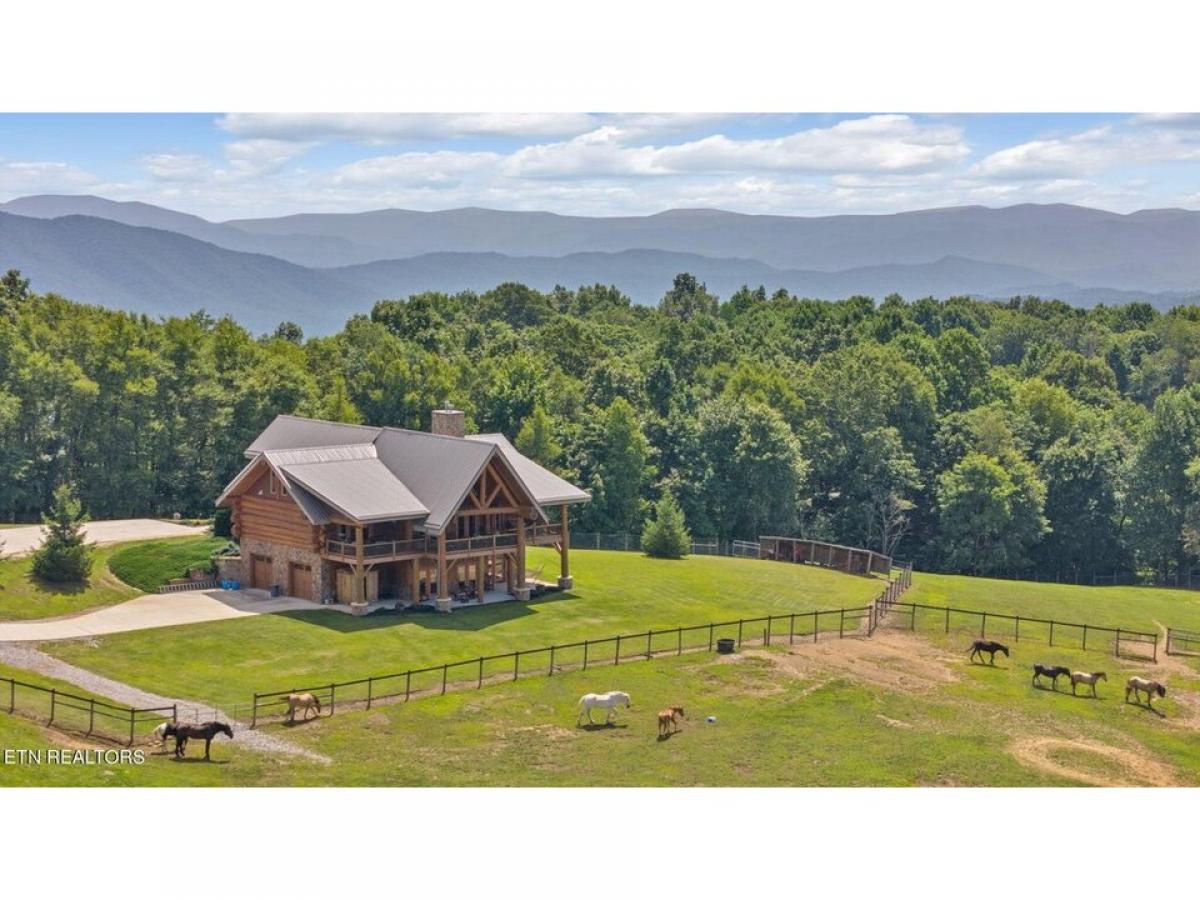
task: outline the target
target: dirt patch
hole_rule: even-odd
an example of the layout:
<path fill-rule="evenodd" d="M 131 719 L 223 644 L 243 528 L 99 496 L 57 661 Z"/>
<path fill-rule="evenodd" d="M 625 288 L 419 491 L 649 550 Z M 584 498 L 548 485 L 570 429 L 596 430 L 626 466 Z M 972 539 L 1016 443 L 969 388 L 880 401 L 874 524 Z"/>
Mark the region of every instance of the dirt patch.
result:
<path fill-rule="evenodd" d="M 577 739 L 579 732 L 556 725 L 544 724 L 545 725 L 528 726 L 512 729 L 508 733 L 512 735 L 523 734 L 531 734 L 536 736 L 543 737 L 552 742 L 558 742 Z"/>
<path fill-rule="evenodd" d="M 1112 787 L 1125 786 L 1175 786 L 1181 783 L 1171 767 L 1155 758 L 1143 748 L 1126 749 L 1091 740 L 1044 737 L 1020 737 L 1007 748 L 1022 764 L 1046 773 L 1096 786 Z"/>
<path fill-rule="evenodd" d="M 888 717 L 882 714 L 876 714 L 876 717 L 882 721 L 890 727 L 905 729 L 910 729 L 913 727 L 910 723 Z"/>
<path fill-rule="evenodd" d="M 786 653 L 754 652 L 753 655 L 768 659 L 793 676 L 802 678 L 841 677 L 898 690 L 926 690 L 958 681 L 960 677 L 950 665 L 954 660 L 940 655 L 938 650 L 928 642 L 910 634 L 883 634 L 878 632 L 871 640 L 832 640 L 792 647 Z"/>

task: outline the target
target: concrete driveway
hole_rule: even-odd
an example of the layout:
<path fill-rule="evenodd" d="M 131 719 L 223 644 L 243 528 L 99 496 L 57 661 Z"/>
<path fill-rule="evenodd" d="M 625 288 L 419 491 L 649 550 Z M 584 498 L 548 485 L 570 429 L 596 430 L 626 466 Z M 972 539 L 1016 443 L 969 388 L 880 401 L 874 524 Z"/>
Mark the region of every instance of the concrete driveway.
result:
<path fill-rule="evenodd" d="M 0 642 L 45 641 L 76 639 L 123 632 L 245 617 L 294 610 L 311 610 L 319 608 L 316 604 L 302 599 L 287 597 L 271 598 L 266 591 L 256 590 L 231 591 L 206 590 L 146 595 L 119 604 L 64 618 L 6 623 L 0 623 Z"/>
<path fill-rule="evenodd" d="M 199 535 L 205 534 L 209 529 L 204 526 L 189 526 L 151 519 L 126 519 L 88 522 L 83 528 L 89 542 L 105 545 L 131 541 Z M 26 556 L 39 546 L 44 538 L 43 526 L 34 525 L 0 530 L 0 541 L 4 542 L 0 554 L 6 557 Z"/>

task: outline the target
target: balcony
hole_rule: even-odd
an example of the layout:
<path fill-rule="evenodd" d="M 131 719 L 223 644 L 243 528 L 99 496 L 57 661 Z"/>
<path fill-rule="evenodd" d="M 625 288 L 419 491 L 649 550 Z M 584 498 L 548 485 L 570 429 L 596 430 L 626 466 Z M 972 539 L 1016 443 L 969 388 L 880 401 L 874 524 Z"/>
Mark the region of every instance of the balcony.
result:
<path fill-rule="evenodd" d="M 431 535 L 408 540 L 368 542 L 363 545 L 363 559 L 375 562 L 425 556 L 435 557 L 437 553 L 437 539 Z M 492 534 L 480 535 L 464 538 L 447 538 L 446 543 L 447 556 L 482 554 L 498 550 L 515 548 L 518 544 L 516 530 Z M 536 526 L 526 530 L 527 543 L 537 545 L 552 545 L 560 541 L 561 527 L 558 523 Z M 332 559 L 348 561 L 356 560 L 356 544 L 352 541 L 330 540 L 325 541 L 325 556 Z"/>

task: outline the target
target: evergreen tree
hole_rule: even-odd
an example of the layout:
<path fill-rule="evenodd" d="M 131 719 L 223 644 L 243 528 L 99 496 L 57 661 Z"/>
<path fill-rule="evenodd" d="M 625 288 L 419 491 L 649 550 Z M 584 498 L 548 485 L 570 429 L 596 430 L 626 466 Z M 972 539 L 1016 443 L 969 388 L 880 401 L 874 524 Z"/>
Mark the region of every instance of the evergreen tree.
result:
<path fill-rule="evenodd" d="M 82 526 L 87 522 L 87 518 L 75 493 L 69 485 L 64 483 L 55 488 L 53 504 L 49 514 L 42 517 L 47 532 L 45 540 L 32 556 L 32 571 L 38 577 L 47 581 L 62 583 L 77 583 L 86 581 L 92 568 L 91 546 L 85 543 Z"/>
<path fill-rule="evenodd" d="M 654 519 L 646 523 L 641 536 L 641 547 L 650 557 L 677 559 L 684 557 L 690 548 L 691 536 L 687 528 L 682 511 L 671 493 L 665 492 L 656 505 Z"/>

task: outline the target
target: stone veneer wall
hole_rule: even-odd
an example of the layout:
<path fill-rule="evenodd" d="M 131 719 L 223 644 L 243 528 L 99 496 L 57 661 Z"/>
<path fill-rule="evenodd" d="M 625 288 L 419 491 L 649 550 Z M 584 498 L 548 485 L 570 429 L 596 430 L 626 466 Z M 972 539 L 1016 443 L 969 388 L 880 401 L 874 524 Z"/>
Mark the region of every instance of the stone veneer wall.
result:
<path fill-rule="evenodd" d="M 279 584 L 285 593 L 288 588 L 289 564 L 293 562 L 311 566 L 313 575 L 314 598 L 319 601 L 333 596 L 334 589 L 332 564 L 323 559 L 317 552 L 303 548 L 273 543 L 254 538 L 245 538 L 241 543 L 244 571 L 249 574 L 249 555 L 254 554 L 271 557 L 272 561 L 272 581 Z M 242 579 L 244 586 L 248 584 L 247 579 Z"/>

